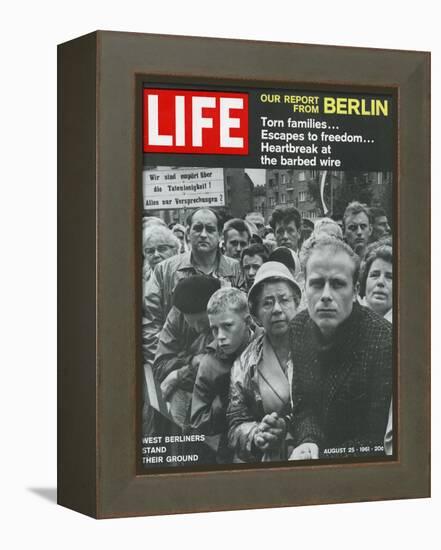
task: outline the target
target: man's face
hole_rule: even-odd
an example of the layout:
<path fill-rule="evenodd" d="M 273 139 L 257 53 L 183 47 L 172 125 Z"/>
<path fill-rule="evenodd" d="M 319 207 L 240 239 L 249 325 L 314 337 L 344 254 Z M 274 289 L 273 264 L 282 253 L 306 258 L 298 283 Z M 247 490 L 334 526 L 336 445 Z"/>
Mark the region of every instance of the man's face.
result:
<path fill-rule="evenodd" d="M 293 220 L 288 223 L 284 223 L 276 224 L 275 234 L 277 246 L 284 246 L 293 250 L 297 251 L 298 247 L 299 233 L 296 227 L 294 220 Z"/>
<path fill-rule="evenodd" d="M 192 222 L 189 232 L 189 238 L 192 250 L 193 251 L 199 254 L 209 254 L 216 250 L 217 250 L 220 238 L 217 225 L 217 219 L 213 212 L 203 209 L 198 211 L 193 215 Z"/>
<path fill-rule="evenodd" d="M 353 279 L 355 266 L 352 258 L 344 251 L 337 251 L 332 247 L 322 248 L 312 252 L 306 266 L 306 278 L 305 289 L 310 317 L 318 327 L 325 338 L 331 338 L 338 326 L 351 314 L 356 294 Z"/>
<path fill-rule="evenodd" d="M 206 312 L 202 312 L 198 313 L 188 313 L 183 315 L 187 324 L 192 328 L 199 334 L 201 334 L 208 331 L 210 326 L 209 323 L 208 316 Z"/>
<path fill-rule="evenodd" d="M 256 274 L 258 270 L 263 263 L 263 259 L 259 255 L 255 255 L 251 256 L 245 255 L 242 260 L 242 268 L 247 286 L 248 289 L 250 289 L 254 282 Z"/>
<path fill-rule="evenodd" d="M 156 235 L 154 234 L 146 239 L 144 249 L 144 254 L 147 261 L 151 269 L 154 269 L 155 266 L 162 261 L 176 254 L 176 249 L 161 235 Z"/>
<path fill-rule="evenodd" d="M 345 238 L 350 247 L 361 257 L 364 253 L 372 232 L 372 228 L 369 222 L 368 216 L 363 212 L 359 212 L 361 213 L 348 215 L 345 219 Z"/>
<path fill-rule="evenodd" d="M 240 232 L 235 229 L 228 229 L 225 242 L 225 254 L 226 256 L 240 260 L 240 256 L 243 249 L 247 247 L 249 243 L 249 236 L 247 232 Z"/>
<path fill-rule="evenodd" d="M 209 323 L 214 337 L 216 338 L 219 349 L 226 355 L 230 355 L 236 352 L 245 342 L 248 336 L 248 331 L 249 315 L 239 313 L 227 307 L 224 311 L 209 315 Z"/>
<path fill-rule="evenodd" d="M 264 237 L 264 233 L 265 229 L 264 220 L 263 216 L 256 214 L 249 214 L 251 215 L 247 215 L 245 219 L 255 225 L 258 232 L 258 235 L 263 239 Z"/>
<path fill-rule="evenodd" d="M 381 216 L 376 218 L 375 219 L 372 228 L 372 235 L 374 240 L 377 240 L 384 236 L 390 235 L 391 229 L 389 225 L 387 216 Z"/>
<path fill-rule="evenodd" d="M 285 335 L 289 328 L 289 322 L 293 319 L 297 312 L 297 307 L 293 295 L 293 291 L 289 284 L 283 281 L 271 282 L 263 283 L 264 286 L 259 297 L 256 311 L 257 316 L 265 330 L 266 334 L 273 337 L 279 337 Z"/>

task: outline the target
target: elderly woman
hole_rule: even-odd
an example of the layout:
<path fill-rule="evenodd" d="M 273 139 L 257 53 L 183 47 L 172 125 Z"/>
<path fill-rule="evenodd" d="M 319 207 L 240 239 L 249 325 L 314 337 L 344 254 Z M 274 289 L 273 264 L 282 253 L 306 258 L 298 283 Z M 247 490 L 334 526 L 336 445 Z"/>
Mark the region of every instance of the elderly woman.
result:
<path fill-rule="evenodd" d="M 263 327 L 262 333 L 253 340 L 234 364 L 231 375 L 229 402 L 227 413 L 229 447 L 233 449 L 240 460 L 248 462 L 280 460 L 286 460 L 289 455 L 288 442 L 285 418 L 291 413 L 291 401 L 290 392 L 292 373 L 292 364 L 290 358 L 289 333 L 289 324 L 296 314 L 302 292 L 286 266 L 278 262 L 267 262 L 260 267 L 248 296 L 250 310 L 257 323 Z"/>
<path fill-rule="evenodd" d="M 390 322 L 392 322 L 393 280 L 393 266 L 392 243 L 390 239 L 385 239 L 370 246 L 367 251 L 365 259 L 362 266 L 360 278 L 360 297 L 364 299 L 364 305 L 375 311 Z"/>
<path fill-rule="evenodd" d="M 166 259 L 177 254 L 180 247 L 180 243 L 177 237 L 164 225 L 152 223 L 143 228 L 143 255 L 144 259 L 143 270 L 143 279 L 144 285 L 148 280 L 156 265 Z"/>
<path fill-rule="evenodd" d="M 393 288 L 393 263 L 392 242 L 390 238 L 387 238 L 373 243 L 368 249 L 362 267 L 360 277 L 360 297 L 364 298 L 364 305 L 375 311 L 391 323 L 392 323 Z M 391 401 L 388 420 L 384 442 L 385 451 L 386 455 L 392 455 L 393 447 L 393 407 Z"/>

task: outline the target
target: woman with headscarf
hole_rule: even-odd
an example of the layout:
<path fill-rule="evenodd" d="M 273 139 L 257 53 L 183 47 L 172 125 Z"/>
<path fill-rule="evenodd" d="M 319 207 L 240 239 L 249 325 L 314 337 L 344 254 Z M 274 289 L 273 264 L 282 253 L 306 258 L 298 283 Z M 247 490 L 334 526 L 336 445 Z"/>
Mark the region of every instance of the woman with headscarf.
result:
<path fill-rule="evenodd" d="M 289 443 L 290 437 L 286 430 L 287 420 L 291 411 L 291 395 L 292 363 L 290 357 L 289 334 L 289 324 L 296 314 L 302 291 L 285 265 L 278 262 L 266 262 L 258 271 L 254 283 L 249 292 L 248 299 L 250 310 L 255 320 L 265 330 L 253 340 L 234 364 L 231 375 L 229 402 L 227 414 L 229 445 L 240 460 L 248 462 L 282 460 L 286 460 L 289 455 Z"/>

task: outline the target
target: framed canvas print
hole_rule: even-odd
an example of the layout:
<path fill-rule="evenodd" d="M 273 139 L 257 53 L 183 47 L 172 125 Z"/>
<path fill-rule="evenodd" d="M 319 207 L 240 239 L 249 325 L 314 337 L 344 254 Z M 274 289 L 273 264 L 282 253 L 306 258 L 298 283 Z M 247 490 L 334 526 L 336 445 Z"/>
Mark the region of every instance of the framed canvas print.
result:
<path fill-rule="evenodd" d="M 59 420 L 58 501 L 63 505 L 97 518 L 419 497 L 430 496 L 430 344 L 429 339 L 430 251 L 430 58 L 428 53 L 98 31 L 59 46 Z"/>

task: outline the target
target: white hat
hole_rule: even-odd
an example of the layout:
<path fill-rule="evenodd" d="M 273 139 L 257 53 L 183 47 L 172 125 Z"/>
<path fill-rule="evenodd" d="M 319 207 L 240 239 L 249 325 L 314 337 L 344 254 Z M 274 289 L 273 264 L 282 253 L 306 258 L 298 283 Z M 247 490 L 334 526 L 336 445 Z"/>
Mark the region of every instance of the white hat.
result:
<path fill-rule="evenodd" d="M 250 310 L 251 312 L 253 308 L 252 303 L 255 298 L 257 288 L 260 284 L 269 279 L 276 278 L 285 280 L 290 284 L 294 291 L 298 296 L 300 301 L 302 295 L 300 286 L 298 284 L 294 279 L 289 270 L 284 264 L 276 261 L 270 261 L 263 264 L 258 270 L 253 284 L 248 294 L 248 299 Z"/>

